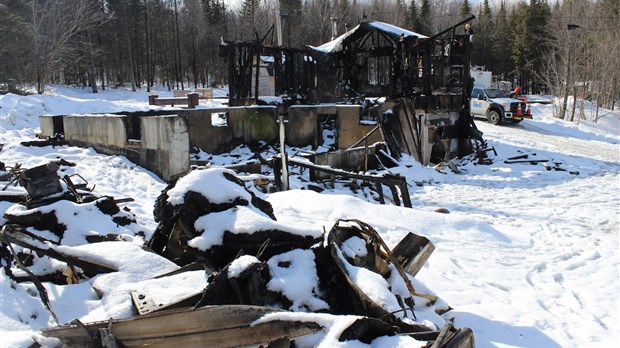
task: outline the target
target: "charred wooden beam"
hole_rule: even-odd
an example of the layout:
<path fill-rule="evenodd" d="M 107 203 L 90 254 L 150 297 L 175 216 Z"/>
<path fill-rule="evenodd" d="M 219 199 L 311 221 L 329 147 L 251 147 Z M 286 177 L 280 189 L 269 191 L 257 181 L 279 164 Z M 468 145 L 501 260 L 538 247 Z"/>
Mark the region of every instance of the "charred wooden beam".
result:
<path fill-rule="evenodd" d="M 12 192 L 0 191 L 0 201 L 2 202 L 17 203 L 22 203 L 26 201 L 28 197 L 27 194 L 19 192 Z"/>
<path fill-rule="evenodd" d="M 375 176 L 359 174 L 324 166 L 320 166 L 293 158 L 288 158 L 289 164 L 319 171 L 352 179 L 357 179 L 374 183 L 377 185 L 383 184 L 392 187 L 396 186 L 400 188 L 400 194 L 402 194 L 404 206 L 410 208 L 412 207 L 407 186 L 405 177 L 394 175 Z M 282 166 L 281 161 L 274 158 L 274 175 L 276 179 L 276 184 L 279 184 L 277 179 L 280 173 L 277 169 Z M 383 190 L 381 189 L 378 193 L 382 194 Z M 398 205 L 400 205 L 400 201 L 398 201 Z"/>
<path fill-rule="evenodd" d="M 48 241 L 43 241 L 28 233 L 27 230 L 20 225 L 12 224 L 6 224 L 0 232 L 0 240 L 6 243 L 12 243 L 58 260 L 81 268 L 87 276 L 91 277 L 101 273 L 109 273 L 119 271 L 116 267 L 103 263 L 95 258 L 88 260 L 85 256 L 79 257 L 71 255 L 60 249 L 60 247 Z"/>
<path fill-rule="evenodd" d="M 353 144 L 346 149 L 348 150 L 353 149 L 370 137 L 374 132 L 380 129 L 380 125 L 377 125 L 370 131 L 365 135 Z"/>

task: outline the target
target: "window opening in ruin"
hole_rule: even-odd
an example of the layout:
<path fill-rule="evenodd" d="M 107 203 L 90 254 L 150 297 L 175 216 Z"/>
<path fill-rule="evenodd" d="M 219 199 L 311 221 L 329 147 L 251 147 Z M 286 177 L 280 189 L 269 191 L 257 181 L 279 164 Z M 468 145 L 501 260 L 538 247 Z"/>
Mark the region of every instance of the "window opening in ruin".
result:
<path fill-rule="evenodd" d="M 381 56 L 377 57 L 367 57 L 367 68 L 368 84 L 373 86 L 382 85 L 388 85 L 390 81 L 391 70 L 389 57 L 385 56 Z"/>
<path fill-rule="evenodd" d="M 228 113 L 226 112 L 213 112 L 215 113 L 211 113 L 211 125 L 214 127 L 224 127 L 228 126 Z"/>
<path fill-rule="evenodd" d="M 360 110 L 359 119 L 359 124 L 362 125 L 376 125 L 378 122 L 378 118 L 376 113 L 372 113 L 367 111 L 364 111 Z"/>

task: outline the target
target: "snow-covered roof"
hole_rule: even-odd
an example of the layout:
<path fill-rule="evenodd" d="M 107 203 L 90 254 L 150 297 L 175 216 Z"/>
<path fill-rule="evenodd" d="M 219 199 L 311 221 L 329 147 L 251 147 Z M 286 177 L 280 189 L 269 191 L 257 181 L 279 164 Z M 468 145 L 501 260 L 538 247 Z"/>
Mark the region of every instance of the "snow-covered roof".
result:
<path fill-rule="evenodd" d="M 402 28 L 387 23 L 376 21 L 372 21 L 364 23 L 370 27 L 383 32 L 392 34 L 392 36 L 397 37 L 401 36 L 408 37 L 416 37 L 422 39 L 428 38 L 427 36 Z"/>
<path fill-rule="evenodd" d="M 383 32 L 395 40 L 401 37 L 408 38 L 412 37 L 422 39 L 428 38 L 427 36 L 383 22 L 375 21 L 370 21 L 361 23 L 351 30 L 331 41 L 319 46 L 307 46 L 312 50 L 318 51 L 324 53 L 334 53 L 342 50 L 343 44 L 349 38 L 353 36 L 357 37 L 360 32 L 377 31 Z"/>

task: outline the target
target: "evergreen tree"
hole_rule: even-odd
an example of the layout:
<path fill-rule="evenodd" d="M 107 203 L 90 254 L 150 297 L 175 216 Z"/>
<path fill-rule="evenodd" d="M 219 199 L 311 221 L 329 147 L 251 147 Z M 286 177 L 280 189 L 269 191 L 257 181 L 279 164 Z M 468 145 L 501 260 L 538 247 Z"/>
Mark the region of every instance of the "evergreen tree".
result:
<path fill-rule="evenodd" d="M 472 13 L 472 8 L 468 0 L 464 0 L 461 7 L 459 12 L 460 16 L 465 17 L 463 18 L 470 16 Z"/>
<path fill-rule="evenodd" d="M 425 35 L 432 36 L 432 24 L 430 0 L 422 0 L 420 10 L 420 16 L 419 27 L 420 33 Z"/>
<path fill-rule="evenodd" d="M 395 22 L 394 24 L 401 27 L 404 27 L 407 20 L 407 6 L 405 2 L 405 0 L 396 0 L 396 5 L 395 3 L 396 11 Z"/>
<path fill-rule="evenodd" d="M 225 13 L 225 5 L 223 1 L 221 2 L 218 0 L 202 0 L 203 5 L 204 17 L 206 21 L 209 26 L 216 26 L 220 25 L 224 23 Z"/>
<path fill-rule="evenodd" d="M 529 13 L 527 24 L 529 30 L 527 39 L 530 47 L 528 61 L 531 62 L 531 74 L 526 77 L 527 81 L 522 81 L 525 83 L 532 83 L 536 86 L 536 81 L 533 81 L 534 77 L 533 74 L 539 73 L 539 69 L 542 65 L 542 60 L 548 48 L 545 43 L 550 34 L 547 27 L 551 12 L 550 8 L 545 0 L 530 0 Z"/>
<path fill-rule="evenodd" d="M 0 83 L 7 83 L 11 89 L 10 92 L 15 92 L 13 82 L 30 81 L 31 67 L 29 59 L 29 53 L 34 41 L 34 37 L 30 23 L 31 23 L 32 10 L 26 2 L 17 0 L 9 0 L 0 5 L 0 39 Z"/>
<path fill-rule="evenodd" d="M 411 0 L 411 3 L 408 8 L 406 20 L 405 24 L 405 28 L 409 29 L 415 32 L 420 32 L 421 28 L 420 27 L 420 22 L 418 8 L 416 4 L 415 0 Z"/>
<path fill-rule="evenodd" d="M 382 14 L 382 12 L 384 8 L 383 4 L 379 4 L 379 0 L 371 0 L 371 4 L 369 14 L 369 20 L 373 20 L 380 21 L 384 20 Z"/>
<path fill-rule="evenodd" d="M 496 17 L 496 27 L 493 40 L 493 55 L 496 61 L 494 72 L 508 81 L 513 65 L 511 59 L 511 48 L 510 44 L 512 33 L 511 27 L 508 23 L 508 16 L 505 1 L 502 1 Z"/>
<path fill-rule="evenodd" d="M 301 16 L 302 6 L 301 0 L 278 0 L 280 3 L 280 10 L 282 21 L 283 43 L 285 46 L 292 47 L 299 47 L 303 45 L 302 38 L 303 36 L 300 30 L 298 30 L 300 21 L 302 20 Z"/>
<path fill-rule="evenodd" d="M 532 53 L 529 41 L 531 34 L 528 24 L 530 19 L 530 13 L 528 5 L 524 2 L 517 4 L 510 19 L 510 25 L 513 31 L 512 33 L 511 48 L 511 59 L 514 64 L 514 68 L 513 72 L 518 80 L 518 84 L 522 84 L 524 80 L 529 77 L 533 69 Z"/>
<path fill-rule="evenodd" d="M 239 15 L 241 22 L 241 32 L 242 40 L 250 40 L 255 39 L 254 31 L 256 27 L 256 15 L 258 11 L 259 3 L 260 0 L 243 0 L 241 10 Z"/>
<path fill-rule="evenodd" d="M 495 37 L 494 32 L 496 28 L 495 23 L 488 0 L 484 0 L 479 12 L 475 27 L 475 34 L 473 38 L 474 48 L 472 63 L 476 65 L 480 65 L 485 66 L 487 70 L 495 70 L 493 50 Z"/>

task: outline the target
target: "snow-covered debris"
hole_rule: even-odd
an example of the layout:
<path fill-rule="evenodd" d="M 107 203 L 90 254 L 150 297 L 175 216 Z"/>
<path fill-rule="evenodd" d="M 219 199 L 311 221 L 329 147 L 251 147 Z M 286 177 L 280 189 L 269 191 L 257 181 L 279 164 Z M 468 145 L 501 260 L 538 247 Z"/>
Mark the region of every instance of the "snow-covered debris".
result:
<path fill-rule="evenodd" d="M 17 223 L 30 228 L 29 231 L 35 235 L 62 245 L 72 246 L 83 245 L 109 235 L 117 235 L 121 238 L 132 239 L 135 235 L 144 234 L 136 223 L 135 218 L 131 213 L 120 209 L 110 197 L 102 197 L 94 201 L 81 204 L 65 200 L 61 200 L 48 205 L 30 209 L 18 204 L 14 205 L 7 210 L 5 214 L 8 223 Z"/>
<path fill-rule="evenodd" d="M 434 331 L 444 326 L 445 320 L 437 313 L 444 313 L 450 308 L 435 295 L 416 293 L 412 285 L 412 280 L 394 260 L 385 244 L 371 227 L 359 221 L 340 221 L 329 231 L 303 229 L 279 223 L 270 204 L 245 187 L 244 183 L 230 170 L 219 168 L 196 168 L 183 176 L 174 179 L 158 198 L 155 210 L 159 225 L 149 244 L 153 250 L 180 265 L 196 262 L 206 265 L 210 275 L 205 290 L 187 298 L 184 302 L 195 306 L 245 304 L 282 308 L 297 312 L 323 312 L 338 315 L 358 315 L 374 317 L 385 325 L 397 328 L 396 332 L 409 332 Z M 422 322 L 416 322 L 416 313 L 422 311 Z"/>
<path fill-rule="evenodd" d="M 498 150 L 492 165 L 484 166 L 467 159 L 455 161 L 462 174 L 439 173 L 404 156 L 391 172 L 406 176 L 414 209 L 374 204 L 369 190 L 361 189 L 354 193 L 339 182 L 322 183 L 323 194 L 306 190 L 307 182 L 304 177 L 292 176 L 291 191 L 273 193 L 263 197 L 271 204 L 278 223 L 304 230 L 323 231 L 342 218 L 358 218 L 373 226 L 390 246 L 396 245 L 408 231 L 420 233 L 432 240 L 437 249 L 412 282 L 416 291 L 425 294 L 436 293 L 455 309 L 441 316 L 452 319 L 457 327 L 472 327 L 478 347 L 516 346 L 529 347 L 551 347 L 612 346 L 619 340 L 618 257 L 620 132 L 618 111 L 599 109 L 585 100 L 585 114 L 571 123 L 552 116 L 560 101 L 556 98 L 553 105 L 532 104 L 534 118 L 514 126 L 498 127 L 476 121 L 489 144 Z M 135 201 L 124 204 L 136 215 L 136 224 L 150 236 L 157 225 L 153 218 L 153 203 L 167 185 L 152 173 L 133 164 L 121 156 L 105 156 L 88 149 L 67 146 L 25 147 L 20 142 L 34 139 L 39 127 L 38 115 L 148 110 L 147 92 L 119 88 L 107 90 L 94 95 L 85 89 L 51 86 L 47 94 L 34 96 L 0 95 L 0 160 L 10 166 L 18 162 L 29 168 L 60 157 L 76 162 L 77 167 L 67 169 L 66 174 L 78 172 L 97 185 L 96 192 L 115 197 L 134 197 Z M 9 347 L 52 346 L 60 342 L 39 336 L 40 329 L 56 325 L 43 305 L 33 284 L 27 280 L 13 281 L 2 269 L 0 273 L 0 345 Z M 330 331 L 296 340 L 298 346 L 387 347 L 426 345 L 408 336 L 382 336 L 365 344 L 358 341 L 339 342 L 338 337 L 360 317 L 320 313 L 283 312 L 270 314 L 260 320 L 313 320 Z M 74 318 L 87 322 L 109 319 L 108 311 L 88 280 L 81 280 L 80 284 L 57 285 L 42 279 L 58 317 L 64 322 Z M 134 289 L 145 292 L 159 303 L 167 304 L 204 288 L 208 284 L 203 270 L 172 279 L 166 278 L 136 280 Z M 505 164 L 504 160 L 515 156 L 534 153 L 539 158 L 561 163 L 566 172 L 545 169 L 543 164 Z M 65 263 L 51 259 L 28 267 L 36 274 L 66 269 Z M 441 322 L 434 311 L 416 310 L 418 321 Z M 233 164 L 234 157 L 207 155 L 212 164 Z M 177 281 L 192 287 L 186 293 L 173 286 Z M 451 215 L 432 213 L 438 207 L 449 208 Z M 0 202 L 0 213 L 4 213 L 13 203 Z M 100 249 L 104 256 L 115 254 L 113 248 Z M 131 256 L 127 262 L 151 262 Z M 416 306 L 425 306 L 426 299 L 416 298 Z M 124 305 L 115 309 L 124 312 L 131 305 Z M 160 88 L 159 95 L 172 95 Z M 12 193 L 19 189 L 11 186 L 6 189 Z"/>
<path fill-rule="evenodd" d="M 275 251 L 291 250 L 297 247 L 308 247 L 317 242 L 322 232 L 288 226 L 278 223 L 273 213 L 271 205 L 266 201 L 245 188 L 245 184 L 230 170 L 219 168 L 194 169 L 184 176 L 172 181 L 156 201 L 155 216 L 159 223 L 153 236 L 147 244 L 150 248 L 182 265 L 197 260 L 201 261 L 212 255 L 219 255 L 210 261 L 214 267 L 221 268 L 233 261 L 240 250 L 256 254 L 264 242 L 269 239 L 269 251 L 272 256 Z"/>

